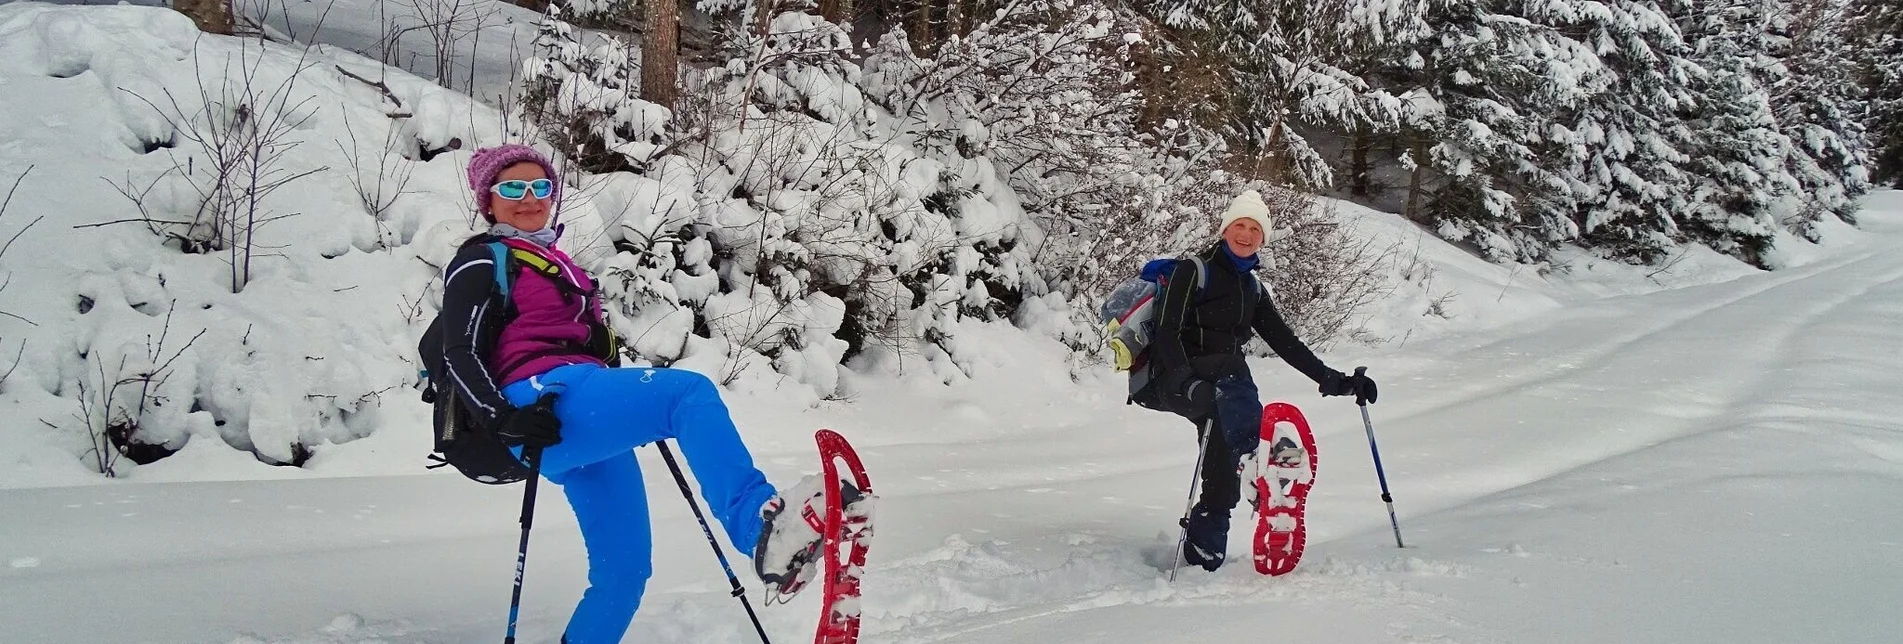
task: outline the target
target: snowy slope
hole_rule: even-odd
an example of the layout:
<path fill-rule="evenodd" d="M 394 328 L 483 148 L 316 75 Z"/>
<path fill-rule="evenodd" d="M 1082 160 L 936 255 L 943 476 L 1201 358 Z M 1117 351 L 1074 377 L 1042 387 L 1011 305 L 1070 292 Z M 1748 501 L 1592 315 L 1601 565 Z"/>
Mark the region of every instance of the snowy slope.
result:
<path fill-rule="evenodd" d="M 464 93 L 492 106 L 500 103 L 518 74 L 518 63 L 531 48 L 540 13 L 497 0 L 247 0 L 233 0 L 237 12 L 276 36 L 299 43 L 332 45 L 384 63 Z"/>

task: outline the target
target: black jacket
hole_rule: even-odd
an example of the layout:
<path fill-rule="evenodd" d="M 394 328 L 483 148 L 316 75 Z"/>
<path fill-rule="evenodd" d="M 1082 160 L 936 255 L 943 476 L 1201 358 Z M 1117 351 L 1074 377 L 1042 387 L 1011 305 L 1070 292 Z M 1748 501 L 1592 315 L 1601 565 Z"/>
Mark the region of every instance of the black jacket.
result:
<path fill-rule="evenodd" d="M 1199 254 L 1208 273 L 1203 288 L 1198 289 L 1195 263 L 1184 261 L 1176 264 L 1162 293 L 1162 302 L 1151 350 L 1160 384 L 1166 392 L 1178 392 L 1189 377 L 1213 381 L 1226 376 L 1248 373 L 1242 349 L 1252 333 L 1259 335 L 1279 357 L 1319 385 L 1342 376 L 1328 367 L 1298 338 L 1278 313 L 1265 287 L 1250 273 L 1238 269 L 1218 242 Z"/>
<path fill-rule="evenodd" d="M 443 301 L 438 320 L 442 326 L 442 360 L 451 386 L 480 424 L 490 427 L 514 408 L 501 393 L 493 373 L 485 363 L 484 356 L 490 355 L 507 316 L 501 308 L 508 306 L 501 296 L 492 253 L 485 244 L 495 238 L 485 235 L 480 235 L 465 242 L 445 270 Z"/>

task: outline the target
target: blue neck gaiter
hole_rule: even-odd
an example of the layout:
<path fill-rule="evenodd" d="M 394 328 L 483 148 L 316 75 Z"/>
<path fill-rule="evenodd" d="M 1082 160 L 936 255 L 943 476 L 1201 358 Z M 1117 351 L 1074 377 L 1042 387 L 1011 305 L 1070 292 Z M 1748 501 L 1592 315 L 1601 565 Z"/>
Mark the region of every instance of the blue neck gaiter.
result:
<path fill-rule="evenodd" d="M 1224 255 L 1241 271 L 1246 272 L 1253 270 L 1259 263 L 1258 257 L 1253 254 L 1245 257 L 1235 254 L 1228 243 L 1225 241 L 1220 244 Z"/>

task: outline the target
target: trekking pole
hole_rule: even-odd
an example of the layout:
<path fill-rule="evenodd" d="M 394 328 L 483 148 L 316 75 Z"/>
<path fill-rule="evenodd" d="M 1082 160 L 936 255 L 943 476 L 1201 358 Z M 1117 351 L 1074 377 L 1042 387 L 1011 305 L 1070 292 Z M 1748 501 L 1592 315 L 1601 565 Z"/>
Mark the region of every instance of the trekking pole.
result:
<path fill-rule="evenodd" d="M 1398 548 L 1404 548 L 1392 499 L 1385 476 L 1374 433 L 1368 411 L 1367 399 L 1357 392 L 1357 402 L 1363 419 L 1367 437 L 1381 490 L 1381 498 L 1386 505 Z M 1355 376 L 1360 377 L 1365 374 L 1367 366 L 1356 367 Z"/>
<path fill-rule="evenodd" d="M 742 587 L 710 528 L 698 504 L 693 497 L 687 482 L 670 449 L 664 439 L 655 443 L 658 447 L 681 491 L 691 508 L 730 583 L 733 597 L 739 599 L 745 609 L 763 644 L 771 644 L 754 610 L 746 598 Z"/>
<path fill-rule="evenodd" d="M 514 586 L 504 644 L 515 644 L 516 634 L 528 547 L 533 515 L 533 510 L 538 487 L 541 447 L 526 447 L 523 454 L 524 460 L 528 462 L 531 470 L 525 489 L 520 520 L 521 532 L 514 578 Z"/>
<path fill-rule="evenodd" d="M 1214 423 L 1213 417 L 1205 422 L 1199 433 L 1199 444 L 1196 463 L 1193 472 L 1184 514 L 1179 520 L 1179 539 L 1172 555 L 1172 563 L 1168 580 L 1174 582 L 1177 570 L 1183 562 L 1183 550 L 1187 537 L 1187 528 L 1200 478 L 1200 472 L 1206 449 L 1208 437 Z"/>
<path fill-rule="evenodd" d="M 521 532 L 515 571 L 514 586 L 504 644 L 515 644 L 516 634 L 533 513 L 538 487 L 542 448 L 537 446 L 530 446 L 523 449 L 523 460 L 531 469 L 525 488 L 520 519 Z M 552 409 L 556 393 L 552 392 L 543 395 L 537 404 Z"/>

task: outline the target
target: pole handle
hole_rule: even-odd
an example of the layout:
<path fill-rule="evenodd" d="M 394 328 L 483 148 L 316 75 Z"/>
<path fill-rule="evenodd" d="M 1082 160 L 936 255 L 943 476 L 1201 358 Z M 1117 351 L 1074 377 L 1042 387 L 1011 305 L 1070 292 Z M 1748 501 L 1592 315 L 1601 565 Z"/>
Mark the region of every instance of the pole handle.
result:
<path fill-rule="evenodd" d="M 1365 393 L 1358 387 L 1356 391 L 1356 403 L 1365 409 L 1368 403 Z M 1357 366 L 1354 371 L 1354 377 L 1358 380 L 1365 377 L 1368 368 L 1365 366 Z"/>

